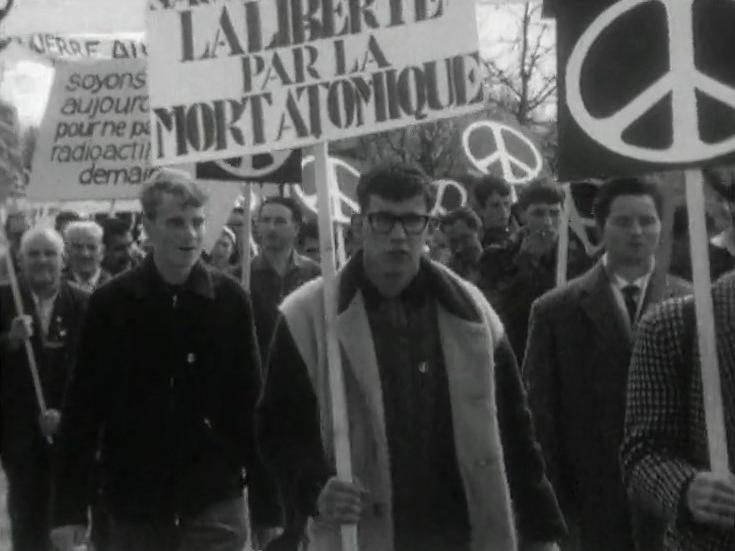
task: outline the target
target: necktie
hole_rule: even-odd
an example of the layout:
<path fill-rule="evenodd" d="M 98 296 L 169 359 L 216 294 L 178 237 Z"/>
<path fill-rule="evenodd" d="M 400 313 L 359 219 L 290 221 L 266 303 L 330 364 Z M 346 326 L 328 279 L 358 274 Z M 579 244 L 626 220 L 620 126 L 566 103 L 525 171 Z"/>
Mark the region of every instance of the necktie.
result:
<path fill-rule="evenodd" d="M 635 324 L 638 306 L 637 297 L 638 299 L 639 288 L 635 285 L 630 284 L 622 288 L 622 292 L 631 327 Z"/>

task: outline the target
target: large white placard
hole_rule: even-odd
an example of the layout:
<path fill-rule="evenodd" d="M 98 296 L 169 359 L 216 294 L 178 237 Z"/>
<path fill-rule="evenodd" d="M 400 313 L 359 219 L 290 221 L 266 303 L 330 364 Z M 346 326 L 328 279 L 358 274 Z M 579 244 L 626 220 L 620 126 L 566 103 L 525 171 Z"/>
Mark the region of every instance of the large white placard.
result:
<path fill-rule="evenodd" d="M 84 63 L 58 63 L 48 105 L 39 132 L 28 191 L 29 199 L 42 201 L 92 199 L 124 199 L 137 197 L 141 185 L 151 173 L 148 101 L 144 60 L 108 60 Z"/>
<path fill-rule="evenodd" d="M 474 2 L 442 0 L 387 0 L 369 3 L 362 0 L 319 0 L 295 2 L 288 0 L 215 0 L 211 2 L 150 0 L 147 22 L 153 164 L 207 160 L 303 146 L 476 111 L 483 106 L 483 91 Z"/>

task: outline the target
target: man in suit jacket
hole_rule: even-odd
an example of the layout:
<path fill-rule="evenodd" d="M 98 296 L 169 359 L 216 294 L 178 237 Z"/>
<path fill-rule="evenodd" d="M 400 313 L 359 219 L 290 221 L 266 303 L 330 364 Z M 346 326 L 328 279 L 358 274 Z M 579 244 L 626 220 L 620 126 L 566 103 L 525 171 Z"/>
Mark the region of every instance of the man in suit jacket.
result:
<path fill-rule="evenodd" d="M 88 297 L 86 292 L 60 278 L 63 240 L 54 229 L 31 229 L 22 238 L 20 248 L 20 262 L 22 270 L 21 293 L 26 314 L 18 315 L 9 286 L 0 290 L 0 455 L 9 485 L 8 505 L 14 551 L 40 551 L 49 549 L 49 521 L 50 477 L 52 450 L 48 440 L 56 431 L 68 376 L 76 359 L 77 342 Z M 30 337 L 47 408 L 45 414 L 41 417 L 26 353 L 22 343 Z"/>
<path fill-rule="evenodd" d="M 619 467 L 618 450 L 622 439 L 627 371 L 636 323 L 642 313 L 656 300 L 689 292 L 687 283 L 655 273 L 654 256 L 659 241 L 661 196 L 653 184 L 632 178 L 609 180 L 601 186 L 595 205 L 596 221 L 602 233 L 606 253 L 600 262 L 584 275 L 540 298 L 533 306 L 523 371 L 529 385 L 529 397 L 549 472 L 572 535 L 566 549 L 597 551 L 626 551 L 634 548 L 634 540 L 641 551 L 654 551 L 660 546 L 661 528 L 629 509 Z M 662 281 L 663 292 L 656 289 Z"/>
<path fill-rule="evenodd" d="M 732 459 L 735 455 L 735 392 L 735 343 L 732 338 L 735 327 L 735 275 L 729 273 L 712 287 L 713 304 L 726 430 L 730 472 L 722 475 L 710 472 L 707 433 L 703 403 L 703 394 L 693 301 L 691 297 L 663 304 L 641 322 L 629 373 L 624 439 L 621 451 L 624 481 L 632 500 L 667 520 L 666 549 L 694 551 L 722 551 L 735 549 L 735 477 L 732 473 Z"/>

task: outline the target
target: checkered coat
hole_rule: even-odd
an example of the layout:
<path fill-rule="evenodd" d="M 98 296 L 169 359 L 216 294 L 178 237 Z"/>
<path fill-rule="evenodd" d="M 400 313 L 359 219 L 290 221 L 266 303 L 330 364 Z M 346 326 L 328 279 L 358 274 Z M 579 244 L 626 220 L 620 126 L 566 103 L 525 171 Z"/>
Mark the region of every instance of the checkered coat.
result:
<path fill-rule="evenodd" d="M 621 452 L 624 480 L 632 500 L 667 521 L 666 548 L 675 551 L 722 551 L 735 549 L 735 529 L 720 531 L 695 524 L 683 506 L 683 495 L 688 483 L 697 471 L 708 469 L 708 452 L 693 299 L 689 297 L 666 302 L 650 313 L 640 324 L 629 374 L 624 440 Z M 724 415 L 727 432 L 730 436 L 728 447 L 731 472 L 735 452 L 735 357 L 735 274 L 725 277 L 712 287 L 717 343 L 724 403 Z"/>

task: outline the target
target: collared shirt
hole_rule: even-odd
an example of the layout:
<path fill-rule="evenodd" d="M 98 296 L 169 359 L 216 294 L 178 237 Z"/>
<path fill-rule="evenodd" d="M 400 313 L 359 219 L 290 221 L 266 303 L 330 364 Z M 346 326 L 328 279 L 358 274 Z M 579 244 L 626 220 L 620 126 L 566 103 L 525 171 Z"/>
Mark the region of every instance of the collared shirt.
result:
<path fill-rule="evenodd" d="M 380 376 L 386 434 L 391 462 L 394 538 L 396 551 L 468 549 L 470 533 L 466 499 L 457 461 L 448 381 L 438 327 L 436 302 L 432 297 L 426 275 L 422 269 L 406 288 L 396 298 L 383 297 L 362 271 L 358 274 L 358 284 L 362 293 L 374 343 Z"/>
<path fill-rule="evenodd" d="M 250 292 L 255 316 L 256 330 L 261 351 L 265 353 L 273 333 L 278 315 L 278 306 L 285 297 L 306 282 L 320 275 L 321 271 L 319 265 L 310 259 L 300 255 L 293 251 L 285 273 L 282 277 L 263 254 L 258 255 L 251 261 L 251 271 Z"/>
<path fill-rule="evenodd" d="M 77 272 L 72 272 L 73 280 L 78 286 L 87 291 L 91 293 L 95 290 L 99 281 L 102 271 L 100 267 L 98 267 L 95 273 L 89 278 L 82 278 Z"/>
<path fill-rule="evenodd" d="M 54 306 L 58 294 L 58 290 L 54 295 L 48 298 L 42 298 L 32 292 L 31 294 L 33 298 L 34 304 L 41 324 L 44 338 L 48 335 L 49 329 L 51 324 Z"/>
<path fill-rule="evenodd" d="M 633 281 L 629 281 L 618 274 L 611 272 L 608 266 L 609 261 L 606 253 L 602 259 L 603 264 L 608 274 L 610 281 L 612 290 L 618 306 L 629 327 L 629 314 L 625 302 L 625 298 L 623 292 L 624 288 L 632 285 L 638 288 L 638 294 L 636 299 L 637 307 L 634 320 L 638 320 L 641 314 L 645 297 L 647 292 L 651 277 L 655 268 L 655 262 L 651 262 L 651 267 L 647 273 Z"/>

